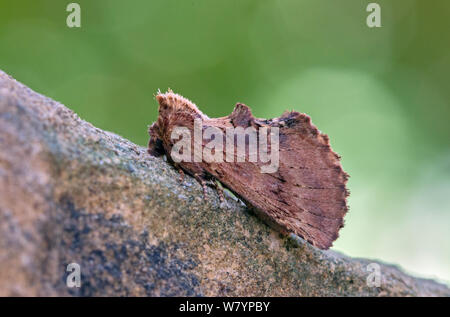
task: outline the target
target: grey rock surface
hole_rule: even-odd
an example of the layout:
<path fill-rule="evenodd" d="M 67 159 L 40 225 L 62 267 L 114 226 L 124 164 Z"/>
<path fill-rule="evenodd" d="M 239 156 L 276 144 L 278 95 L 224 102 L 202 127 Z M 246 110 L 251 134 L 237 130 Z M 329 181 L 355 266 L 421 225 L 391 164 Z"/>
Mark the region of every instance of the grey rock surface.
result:
<path fill-rule="evenodd" d="M 236 296 L 450 296 L 449 288 L 434 281 L 409 276 L 396 267 L 371 260 L 350 258 L 335 252 L 318 250 L 295 236 L 283 237 L 268 227 L 237 201 L 230 197 L 221 205 L 216 192 L 208 188 L 208 200 L 204 201 L 201 187 L 189 175 L 180 183 L 178 173 L 162 159 L 150 157 L 146 150 L 115 134 L 101 130 L 82 120 L 64 105 L 32 91 L 0 70 L 0 295 L 49 296 L 208 296 L 213 295 Z M 67 264 L 76 262 L 81 267 L 81 288 L 70 288 L 66 286 Z M 380 287 L 368 286 L 368 264 L 374 262 L 379 264 L 381 276 Z"/>

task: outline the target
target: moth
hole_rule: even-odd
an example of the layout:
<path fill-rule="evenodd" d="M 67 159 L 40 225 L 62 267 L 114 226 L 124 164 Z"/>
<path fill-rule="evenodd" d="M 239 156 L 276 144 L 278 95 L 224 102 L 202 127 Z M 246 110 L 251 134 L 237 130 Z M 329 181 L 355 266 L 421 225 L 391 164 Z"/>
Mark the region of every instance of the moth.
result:
<path fill-rule="evenodd" d="M 149 128 L 150 138 L 147 151 L 154 156 L 165 155 L 182 173 L 186 172 L 196 178 L 205 189 L 207 182 L 216 187 L 217 181 L 232 192 L 268 224 L 284 234 L 294 233 L 320 249 L 328 249 L 338 237 L 338 232 L 344 223 L 343 219 L 348 209 L 346 199 L 349 193 L 346 187 L 348 174 L 344 172 L 340 162 L 340 156 L 331 149 L 328 136 L 320 132 L 312 123 L 308 115 L 293 111 L 286 111 L 279 118 L 267 119 L 258 119 L 253 116 L 249 107 L 238 102 L 229 117 L 211 118 L 201 112 L 193 102 L 169 90 L 165 93 L 157 92 L 156 99 L 159 104 L 159 117 Z"/>

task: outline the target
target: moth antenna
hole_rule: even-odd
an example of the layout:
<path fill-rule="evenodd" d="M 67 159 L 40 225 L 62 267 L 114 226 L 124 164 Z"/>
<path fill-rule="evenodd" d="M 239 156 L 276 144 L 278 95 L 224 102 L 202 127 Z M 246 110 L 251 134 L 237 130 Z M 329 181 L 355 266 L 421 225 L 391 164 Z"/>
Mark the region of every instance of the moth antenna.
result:
<path fill-rule="evenodd" d="M 206 201 L 208 200 L 207 193 L 207 187 L 205 179 L 199 174 L 195 172 L 194 177 L 200 184 L 203 190 L 203 192 L 204 200 Z"/>

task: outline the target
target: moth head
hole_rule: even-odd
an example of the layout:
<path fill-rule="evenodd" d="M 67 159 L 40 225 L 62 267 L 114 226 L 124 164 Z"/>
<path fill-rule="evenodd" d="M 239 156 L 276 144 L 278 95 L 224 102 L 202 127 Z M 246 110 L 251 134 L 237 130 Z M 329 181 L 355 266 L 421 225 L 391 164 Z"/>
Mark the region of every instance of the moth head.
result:
<path fill-rule="evenodd" d="M 159 107 L 159 113 L 166 112 L 171 110 L 175 108 L 175 103 L 173 97 L 171 98 L 170 99 L 167 93 L 158 93 L 156 96 L 156 100 L 158 101 Z"/>
<path fill-rule="evenodd" d="M 189 100 L 175 93 L 170 89 L 165 93 L 161 93 L 159 90 L 155 97 L 159 104 L 159 115 L 166 115 L 170 113 L 181 112 L 201 113 L 195 104 Z"/>

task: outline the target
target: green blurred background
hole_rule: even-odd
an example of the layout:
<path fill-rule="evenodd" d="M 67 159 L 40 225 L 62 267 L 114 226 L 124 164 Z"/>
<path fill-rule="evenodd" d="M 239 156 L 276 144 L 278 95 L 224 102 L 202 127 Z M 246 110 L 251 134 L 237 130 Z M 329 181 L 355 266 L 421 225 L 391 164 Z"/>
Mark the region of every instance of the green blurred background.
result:
<path fill-rule="evenodd" d="M 147 126 L 156 119 L 157 109 L 153 94 L 168 87 L 192 100 L 209 116 L 229 115 L 237 101 L 247 103 L 258 117 L 277 117 L 287 108 L 310 114 L 313 122 L 324 132 L 329 134 L 333 148 L 341 155 L 344 168 L 350 175 L 350 212 L 334 248 L 353 256 L 376 258 L 399 264 L 410 272 L 429 277 L 436 277 L 448 283 L 450 279 L 450 98 L 450 0 L 423 1 L 406 0 L 380 1 L 382 28 L 368 28 L 366 22 L 368 1 L 299 0 L 295 1 L 255 0 L 197 0 L 131 1 L 113 0 L 77 1 L 81 6 L 81 28 L 67 28 L 66 23 L 68 1 L 35 1 L 0 0 L 0 68 L 35 90 L 61 102 L 98 127 L 115 132 L 143 146 L 148 141 Z"/>

